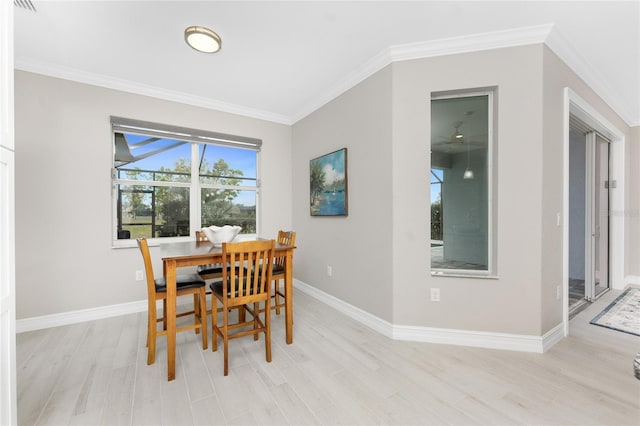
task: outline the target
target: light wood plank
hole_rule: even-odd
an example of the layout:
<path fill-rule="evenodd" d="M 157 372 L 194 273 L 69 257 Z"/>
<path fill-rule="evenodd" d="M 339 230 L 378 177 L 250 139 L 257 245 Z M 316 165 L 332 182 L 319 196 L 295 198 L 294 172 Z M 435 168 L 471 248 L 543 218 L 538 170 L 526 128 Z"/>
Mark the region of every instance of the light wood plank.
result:
<path fill-rule="evenodd" d="M 146 366 L 146 313 L 142 313 L 20 334 L 17 339 L 18 391 L 19 424 L 23 425 L 46 424 L 220 425 L 286 424 L 483 425 L 528 424 L 559 425 L 640 425 L 640 382 L 633 376 L 632 359 L 640 348 L 640 338 L 588 324 L 618 293 L 612 292 L 571 320 L 571 334 L 544 354 L 536 354 L 390 340 L 304 294 L 296 293 L 295 342 L 287 346 L 284 317 L 272 315 L 273 362 L 265 362 L 263 340 L 237 339 L 230 346 L 230 374 L 224 378 L 222 352 L 202 351 L 200 336 L 188 331 L 177 336 L 176 381 L 166 381 L 166 338 L 158 338 L 156 363 Z"/>

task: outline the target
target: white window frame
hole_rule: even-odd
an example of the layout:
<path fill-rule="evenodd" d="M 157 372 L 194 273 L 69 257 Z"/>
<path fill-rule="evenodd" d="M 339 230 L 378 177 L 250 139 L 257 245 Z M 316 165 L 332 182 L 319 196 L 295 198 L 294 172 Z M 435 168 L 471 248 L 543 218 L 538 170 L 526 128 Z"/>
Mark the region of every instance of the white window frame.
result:
<path fill-rule="evenodd" d="M 495 156 L 497 141 L 495 130 L 497 126 L 497 87 L 469 89 L 432 93 L 429 103 L 434 100 L 472 97 L 477 96 L 488 96 L 487 160 L 487 237 L 487 270 L 437 268 L 432 268 L 430 263 L 431 276 L 443 276 L 483 278 L 497 278 L 497 237 L 496 216 L 497 212 L 496 187 L 496 179 L 497 171 L 495 165 L 497 161 Z M 431 214 L 429 210 L 429 221 L 431 221 Z M 430 173 L 432 168 L 430 159 Z M 431 184 L 429 186 L 431 192 Z"/>
<path fill-rule="evenodd" d="M 258 139 L 179 127 L 117 117 L 111 117 L 111 141 L 113 153 L 111 160 L 112 172 L 112 227 L 111 231 L 112 247 L 136 247 L 135 239 L 117 239 L 118 222 L 117 211 L 117 195 L 118 185 L 153 186 L 158 187 L 189 188 L 189 217 L 190 229 L 189 236 L 148 238 L 150 245 L 156 245 L 162 242 L 173 242 L 191 240 L 195 238 L 195 230 L 201 229 L 201 190 L 204 188 L 237 190 L 242 191 L 254 191 L 256 200 L 256 234 L 245 234 L 252 236 L 258 235 L 260 231 L 260 149 L 262 141 Z M 137 180 L 118 178 L 117 169 L 113 167 L 115 152 L 115 133 L 136 134 L 146 136 L 153 136 L 190 142 L 190 151 L 192 160 L 199 157 L 199 145 L 207 144 L 252 150 L 256 152 L 256 185 L 252 186 L 209 184 L 201 184 L 199 166 L 197 161 L 191 161 L 191 182 L 169 182 L 142 180 Z"/>

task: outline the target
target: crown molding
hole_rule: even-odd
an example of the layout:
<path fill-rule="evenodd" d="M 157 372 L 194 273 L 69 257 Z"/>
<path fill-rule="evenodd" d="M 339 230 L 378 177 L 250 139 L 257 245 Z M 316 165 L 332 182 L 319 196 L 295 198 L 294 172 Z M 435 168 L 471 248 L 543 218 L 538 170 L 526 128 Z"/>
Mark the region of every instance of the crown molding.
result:
<path fill-rule="evenodd" d="M 624 97 L 616 93 L 608 82 L 609 80 L 588 64 L 588 62 L 581 56 L 577 52 L 557 28 L 554 28 L 545 41 L 545 45 L 552 51 L 571 69 L 608 105 L 631 127 L 640 126 L 640 100 L 637 106 L 627 104 L 623 101 Z"/>
<path fill-rule="evenodd" d="M 331 87 L 320 91 L 319 95 L 299 108 L 297 108 L 298 113 L 291 117 L 292 123 L 295 123 L 322 107 L 368 78 L 388 65 L 392 63 L 391 48 L 387 48 L 350 73 L 347 77 L 336 83 Z"/>
<path fill-rule="evenodd" d="M 346 78 L 327 90 L 323 90 L 319 96 L 299 109 L 299 113 L 291 119 L 294 123 L 305 117 L 393 62 L 449 55 L 500 48 L 542 43 L 548 36 L 553 26 L 552 24 L 542 25 L 522 28 L 442 39 L 392 46 L 384 50 L 351 73 Z"/>
<path fill-rule="evenodd" d="M 640 126 L 640 105 L 625 104 L 624 97 L 616 93 L 606 79 L 593 68 L 576 51 L 553 24 L 540 25 L 429 41 L 397 45 L 386 48 L 327 89 L 320 91 L 317 96 L 296 109 L 297 113 L 289 116 L 218 101 L 185 93 L 63 67 L 54 66 L 29 59 L 15 59 L 15 68 L 26 71 L 93 85 L 181 103 L 287 125 L 292 125 L 338 97 L 385 67 L 395 62 L 513 47 L 544 43 L 626 122 L 630 126 Z"/>
<path fill-rule="evenodd" d="M 541 25 L 435 40 L 392 46 L 384 50 L 351 73 L 346 78 L 327 90 L 323 90 L 320 95 L 303 106 L 291 120 L 294 123 L 300 120 L 339 96 L 391 63 L 395 62 L 459 54 L 536 44 L 545 44 L 570 68 L 582 79 L 630 126 L 640 126 L 640 106 L 625 105 L 620 95 L 615 93 L 605 78 L 599 75 L 576 51 L 557 29 L 553 23 Z"/>
<path fill-rule="evenodd" d="M 393 62 L 465 53 L 511 47 L 543 43 L 552 31 L 553 24 L 540 25 L 492 32 L 468 35 L 457 37 L 393 46 L 391 50 L 391 57 Z"/>
<path fill-rule="evenodd" d="M 215 100 L 184 93 L 107 76 L 59 66 L 55 66 L 30 59 L 15 59 L 15 68 L 20 70 L 78 82 L 82 83 L 151 97 L 234 114 L 291 126 L 292 122 L 289 117 L 261 110 Z"/>

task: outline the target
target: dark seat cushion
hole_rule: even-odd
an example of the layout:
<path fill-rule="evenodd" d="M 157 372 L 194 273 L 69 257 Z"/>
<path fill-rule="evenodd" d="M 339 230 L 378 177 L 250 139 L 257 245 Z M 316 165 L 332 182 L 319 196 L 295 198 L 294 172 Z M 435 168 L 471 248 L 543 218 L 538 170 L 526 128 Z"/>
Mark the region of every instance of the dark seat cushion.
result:
<path fill-rule="evenodd" d="M 274 264 L 272 268 L 272 275 L 277 275 L 284 274 L 285 270 L 284 265 L 280 265 Z"/>
<path fill-rule="evenodd" d="M 209 264 L 207 265 L 199 265 L 197 268 L 197 273 L 200 275 L 218 274 L 222 274 L 223 270 L 221 264 Z M 236 271 L 239 271 L 239 267 L 236 267 Z M 246 267 L 245 270 L 246 272 Z"/>
<path fill-rule="evenodd" d="M 182 289 L 202 287 L 206 285 L 205 281 L 200 278 L 197 274 L 186 274 L 182 275 L 178 275 L 176 278 L 177 289 Z M 155 280 L 156 292 L 166 292 L 166 281 L 164 277 Z"/>
<path fill-rule="evenodd" d="M 216 281 L 210 284 L 211 291 L 219 296 L 223 296 L 223 281 Z M 227 291 L 228 293 L 231 291 L 231 287 L 228 283 L 227 286 Z M 247 277 L 245 277 L 243 281 L 244 281 L 246 286 L 246 281 Z M 253 289 L 251 288 L 250 294 L 253 294 Z M 236 295 L 237 297 L 237 292 Z"/>
<path fill-rule="evenodd" d="M 197 268 L 197 273 L 201 275 L 218 274 L 222 274 L 223 269 L 221 264 L 208 264 L 206 265 L 199 265 Z"/>
<path fill-rule="evenodd" d="M 285 269 L 284 266 L 285 265 L 279 265 L 274 263 L 272 267 L 272 275 L 277 275 L 284 274 Z M 259 272 L 261 275 L 262 271 L 262 267 L 259 268 Z"/>

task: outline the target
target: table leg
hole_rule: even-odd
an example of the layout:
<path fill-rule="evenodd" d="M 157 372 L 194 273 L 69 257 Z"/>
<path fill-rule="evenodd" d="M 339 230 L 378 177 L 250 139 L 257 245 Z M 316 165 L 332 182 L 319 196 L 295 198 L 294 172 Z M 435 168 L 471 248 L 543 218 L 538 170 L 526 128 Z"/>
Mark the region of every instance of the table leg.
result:
<path fill-rule="evenodd" d="M 293 265 L 293 250 L 287 250 L 286 254 L 285 273 L 285 310 L 286 332 L 286 343 L 290 345 L 293 341 Z"/>
<path fill-rule="evenodd" d="M 166 314 L 167 322 L 167 351 L 168 373 L 168 381 L 171 381 L 175 379 L 175 362 L 176 340 L 176 263 L 172 259 L 165 262 L 164 268 L 167 292 L 167 310 Z"/>

